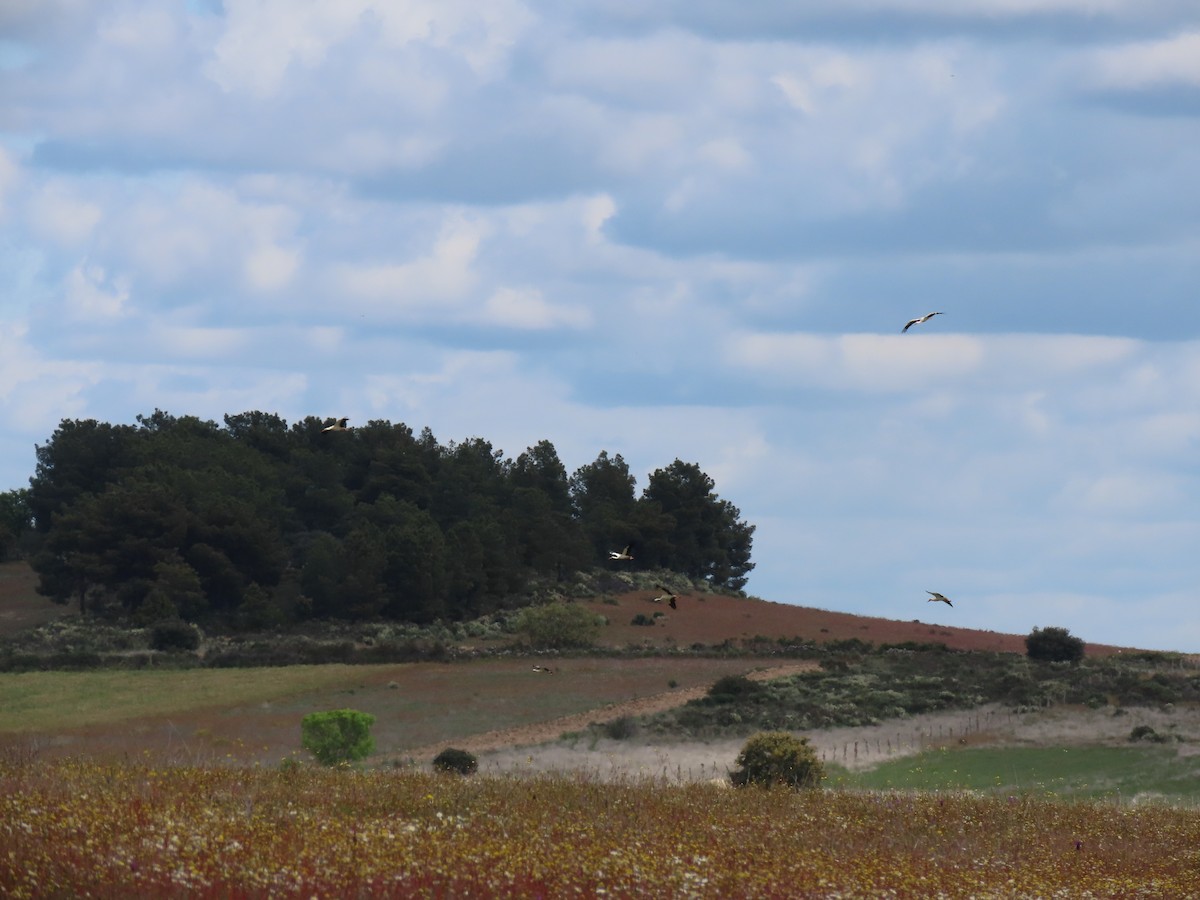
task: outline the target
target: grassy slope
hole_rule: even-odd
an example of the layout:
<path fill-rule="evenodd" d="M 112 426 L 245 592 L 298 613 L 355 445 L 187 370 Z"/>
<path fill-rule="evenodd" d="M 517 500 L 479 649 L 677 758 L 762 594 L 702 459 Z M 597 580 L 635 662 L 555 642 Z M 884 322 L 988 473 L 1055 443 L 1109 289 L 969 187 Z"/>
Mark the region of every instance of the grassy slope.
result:
<path fill-rule="evenodd" d="M 348 706 L 377 716 L 373 731 L 379 751 L 394 752 L 500 728 L 540 722 L 670 690 L 706 685 L 723 675 L 745 672 L 756 664 L 748 659 L 577 659 L 557 661 L 558 674 L 549 676 L 534 672 L 528 659 L 517 658 L 453 664 L 426 663 L 372 666 L 300 666 L 272 669 L 62 672 L 0 674 L 0 735 L 58 736 L 56 752 L 109 755 L 177 750 L 179 735 L 198 753 L 198 745 L 233 752 L 245 760 L 275 760 L 299 749 L 299 721 L 307 712 Z"/>
<path fill-rule="evenodd" d="M 1131 798 L 1141 794 L 1155 794 L 1200 803 L 1200 756 L 1181 756 L 1173 746 L 1139 744 L 1127 746 L 1018 747 L 983 747 L 929 751 L 913 757 L 886 762 L 874 768 L 856 773 L 838 772 L 833 781 L 847 787 L 882 789 L 887 788 L 925 790 L 992 790 L 1006 792 L 1044 792 L 1062 796 L 1098 798 Z"/>

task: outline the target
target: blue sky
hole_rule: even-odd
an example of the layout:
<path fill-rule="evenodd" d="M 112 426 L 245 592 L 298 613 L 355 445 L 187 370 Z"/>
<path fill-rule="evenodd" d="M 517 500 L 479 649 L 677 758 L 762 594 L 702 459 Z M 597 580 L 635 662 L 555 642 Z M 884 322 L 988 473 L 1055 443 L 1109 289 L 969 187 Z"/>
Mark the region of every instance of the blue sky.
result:
<path fill-rule="evenodd" d="M 1200 7 L 1192 0 L 758 0 L 611 0 L 392 0 L 18 0 L 0 6 L 0 415 L 0 490 L 26 485 L 39 443 L 66 417 L 128 422 L 156 408 L 215 419 L 246 410 L 404 422 L 445 442 L 481 436 L 511 457 L 548 438 L 570 472 L 605 451 L 623 454 L 639 481 L 676 458 L 699 464 L 756 529 L 750 593 L 781 602 L 1019 633 L 1055 624 L 1091 641 L 1200 652 Z M 936 309 L 944 314 L 901 335 L 906 320 Z M 927 588 L 954 598 L 954 609 L 925 604 Z"/>

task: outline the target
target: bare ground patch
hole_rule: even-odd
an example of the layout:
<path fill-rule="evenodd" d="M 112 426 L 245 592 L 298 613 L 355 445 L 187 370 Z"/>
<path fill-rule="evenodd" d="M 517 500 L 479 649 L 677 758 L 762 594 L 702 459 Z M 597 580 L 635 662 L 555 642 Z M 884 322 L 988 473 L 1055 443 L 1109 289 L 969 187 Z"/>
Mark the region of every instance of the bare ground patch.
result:
<path fill-rule="evenodd" d="M 1014 713 L 994 704 L 973 710 L 929 713 L 862 727 L 825 729 L 803 733 L 823 760 L 853 770 L 866 769 L 892 759 L 911 756 L 933 748 L 967 746 L 1063 746 L 1128 743 L 1131 730 L 1142 724 L 1151 727 L 1159 734 L 1171 737 L 1179 755 L 1200 754 L 1200 708 L 1154 709 L 1150 708 L 1100 709 L 1057 707 L 1030 713 Z M 536 745 L 497 747 L 495 741 L 480 745 L 480 771 L 495 774 L 537 774 L 545 772 L 582 772 L 601 778 L 651 777 L 672 782 L 683 782 L 722 779 L 735 767 L 734 762 L 745 741 L 745 737 L 687 742 L 575 738 Z"/>

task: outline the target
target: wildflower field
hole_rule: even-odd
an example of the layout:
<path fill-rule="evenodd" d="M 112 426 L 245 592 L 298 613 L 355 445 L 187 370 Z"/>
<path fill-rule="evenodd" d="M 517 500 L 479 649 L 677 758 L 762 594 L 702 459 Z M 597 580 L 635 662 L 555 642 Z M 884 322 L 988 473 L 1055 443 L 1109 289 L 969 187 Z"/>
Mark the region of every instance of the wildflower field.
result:
<path fill-rule="evenodd" d="M 178 767 L 63 761 L 0 764 L 0 895 L 8 897 L 620 897 L 1200 897 L 1200 811 L 1060 800 L 1052 797 L 874 791 L 729 789 L 716 784 L 668 785 L 648 780 L 609 782 L 569 775 L 511 778 L 441 776 L 402 770 L 335 770 L 293 765 L 269 768 Z"/>

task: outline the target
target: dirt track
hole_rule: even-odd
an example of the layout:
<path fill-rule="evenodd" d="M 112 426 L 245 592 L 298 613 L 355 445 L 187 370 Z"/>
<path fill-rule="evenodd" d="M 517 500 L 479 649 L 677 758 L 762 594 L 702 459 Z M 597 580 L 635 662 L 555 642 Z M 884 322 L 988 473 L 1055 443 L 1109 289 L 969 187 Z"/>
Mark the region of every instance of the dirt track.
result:
<path fill-rule="evenodd" d="M 563 733 L 582 730 L 591 724 L 608 722 L 626 716 L 648 715 L 673 708 L 705 695 L 710 687 L 701 686 L 669 691 L 620 703 L 612 704 L 583 713 L 552 719 L 542 723 L 486 732 L 453 741 L 455 747 L 477 754 L 541 744 L 557 740 Z M 777 666 L 748 673 L 746 677 L 758 681 L 765 681 L 813 670 L 819 667 L 816 662 L 802 662 Z M 446 748 L 446 742 L 407 750 L 401 755 L 415 759 L 428 758 Z"/>

